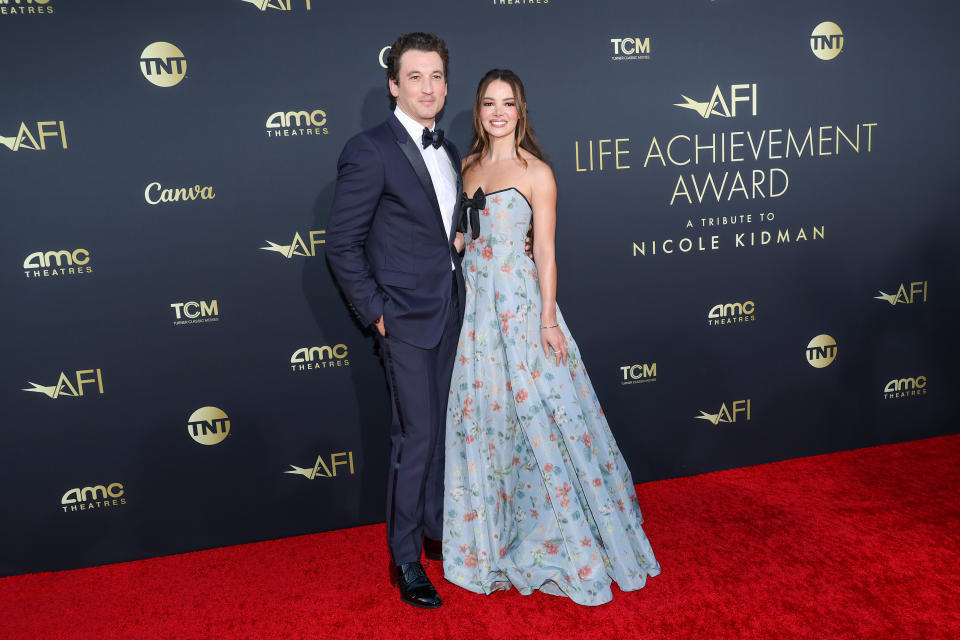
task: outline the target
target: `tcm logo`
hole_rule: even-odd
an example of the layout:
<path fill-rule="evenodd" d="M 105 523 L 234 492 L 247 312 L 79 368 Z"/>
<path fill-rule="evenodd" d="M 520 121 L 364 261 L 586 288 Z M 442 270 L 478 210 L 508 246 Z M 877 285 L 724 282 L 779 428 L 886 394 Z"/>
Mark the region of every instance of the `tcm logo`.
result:
<path fill-rule="evenodd" d="M 310 112 L 305 110 L 284 112 L 280 111 L 271 114 L 265 122 L 267 137 L 286 137 L 306 135 L 328 135 L 327 120 L 327 115 L 324 110 L 317 109 Z"/>
<path fill-rule="evenodd" d="M 844 36 L 840 27 L 835 22 L 825 21 L 816 26 L 810 36 L 810 44 L 813 54 L 818 58 L 822 60 L 831 60 L 838 56 L 842 50 L 844 43 Z"/>
<path fill-rule="evenodd" d="M 61 499 L 62 508 L 64 512 L 71 512 L 101 508 L 126 504 L 123 485 L 119 483 L 112 483 L 108 485 L 97 485 L 92 487 L 74 488 L 64 493 Z"/>
<path fill-rule="evenodd" d="M 740 84 L 730 85 L 729 96 L 729 102 L 725 97 L 719 86 L 716 85 L 713 93 L 707 102 L 699 102 L 681 94 L 686 103 L 675 103 L 674 106 L 691 109 L 697 112 L 702 118 L 706 119 L 713 115 L 724 117 L 737 117 L 737 104 L 743 102 L 749 103 L 751 116 L 757 116 L 757 84 Z"/>
<path fill-rule="evenodd" d="M 825 334 L 820 334 L 811 339 L 806 348 L 806 357 L 809 364 L 816 368 L 823 368 L 828 366 L 836 360 L 837 352 L 837 341 L 832 337 Z"/>
<path fill-rule="evenodd" d="M 145 48 L 140 57 L 140 67 L 145 78 L 154 85 L 161 87 L 171 87 L 179 83 L 185 77 L 187 69 L 187 61 L 181 50 L 175 45 L 165 42 L 154 42 Z"/>
<path fill-rule="evenodd" d="M 0 15 L 17 15 L 40 14 L 53 14 L 55 9 L 51 6 L 47 6 L 50 0 L 0 0 Z"/>
<path fill-rule="evenodd" d="M 755 302 L 749 299 L 748 301 L 723 304 L 718 304 L 711 308 L 708 314 L 708 325 L 714 326 L 755 321 Z"/>
<path fill-rule="evenodd" d="M 340 475 L 353 475 L 355 472 L 354 461 L 352 450 L 347 452 L 342 452 L 334 453 L 329 456 L 329 467 L 322 454 L 318 456 L 312 468 L 303 468 L 290 464 L 291 469 L 283 473 L 301 475 L 311 480 L 320 477 L 328 478 L 337 477 L 339 465 L 346 468 L 340 471 Z"/>
<path fill-rule="evenodd" d="M 624 38 L 611 38 L 610 41 L 613 46 L 613 53 L 612 60 L 643 60 L 650 59 L 650 37 L 626 37 Z"/>
<path fill-rule="evenodd" d="M 884 399 L 890 399 L 921 396 L 927 394 L 927 377 L 922 375 L 916 377 L 896 379 L 891 380 L 883 387 Z"/>
<path fill-rule="evenodd" d="M 298 231 L 289 245 L 280 245 L 266 240 L 269 246 L 258 248 L 261 250 L 274 251 L 282 254 L 285 258 L 289 259 L 294 256 L 313 257 L 316 255 L 316 250 L 317 246 L 325 244 L 325 240 L 321 236 L 325 235 L 325 230 L 316 230 L 308 232 L 309 246 L 302 238 Z"/>
<path fill-rule="evenodd" d="M 34 130 L 24 122 L 21 123 L 16 135 L 12 137 L 0 136 L 0 143 L 12 151 L 18 151 L 22 149 L 40 151 L 48 150 L 46 138 L 55 138 L 50 144 L 52 149 L 58 145 L 63 149 L 68 149 L 64 120 L 36 122 L 35 135 Z"/>
<path fill-rule="evenodd" d="M 218 300 L 214 299 L 210 301 L 193 301 L 172 303 L 170 305 L 174 312 L 175 318 L 173 322 L 174 325 L 194 324 L 220 321 L 219 320 Z"/>
<path fill-rule="evenodd" d="M 262 12 L 267 10 L 292 11 L 292 0 L 241 0 L 244 2 L 254 5 Z M 305 6 L 307 11 L 311 11 L 311 0 L 305 0 Z"/>
<path fill-rule="evenodd" d="M 701 410 L 699 416 L 695 416 L 696 419 L 708 420 L 712 425 L 718 425 L 721 423 L 735 423 L 740 419 L 748 422 L 751 418 L 751 398 L 733 401 L 728 408 L 727 403 L 723 403 L 717 413 L 712 414 Z"/>
<path fill-rule="evenodd" d="M 190 435 L 196 442 L 206 445 L 215 445 L 221 443 L 230 433 L 230 421 L 226 413 L 217 407 L 207 406 L 194 411 L 189 418 L 187 427 Z"/>
<path fill-rule="evenodd" d="M 918 281 L 914 282 L 910 282 L 909 286 L 904 283 L 900 285 L 895 294 L 888 294 L 880 290 L 880 295 L 874 297 L 874 299 L 886 301 L 893 306 L 900 304 L 906 304 L 923 303 L 927 302 L 927 281 Z"/>
<path fill-rule="evenodd" d="M 621 366 L 622 378 L 621 385 L 635 384 L 656 381 L 657 371 L 657 365 L 655 362 L 648 364 L 637 364 Z"/>
<path fill-rule="evenodd" d="M 29 381 L 31 388 L 21 389 L 24 391 L 42 393 L 53 400 L 62 396 L 67 397 L 83 397 L 87 391 L 87 395 L 94 394 L 104 395 L 104 390 L 101 369 L 76 370 L 69 376 L 62 371 L 57 381 L 53 386 L 45 386 Z M 86 390 L 89 385 L 92 389 Z"/>
<path fill-rule="evenodd" d="M 144 191 L 145 201 L 151 205 L 156 205 L 162 203 L 190 201 L 199 199 L 206 200 L 213 200 L 216 196 L 213 190 L 212 186 L 207 186 L 195 185 L 191 187 L 183 187 L 165 188 L 158 182 L 153 182 L 148 184 Z"/>
<path fill-rule="evenodd" d="M 29 254 L 22 263 L 26 278 L 35 277 L 33 278 L 63 275 L 77 275 L 87 273 L 92 273 L 92 268 L 89 264 L 90 260 L 90 254 L 88 250 L 81 248 L 71 251 L 67 250 L 51 251 L 44 252 L 40 251 Z"/>
<path fill-rule="evenodd" d="M 299 371 L 335 367 L 349 366 L 348 349 L 345 344 L 338 344 L 334 346 L 323 346 L 303 347 L 296 350 L 290 357 L 291 371 Z"/>

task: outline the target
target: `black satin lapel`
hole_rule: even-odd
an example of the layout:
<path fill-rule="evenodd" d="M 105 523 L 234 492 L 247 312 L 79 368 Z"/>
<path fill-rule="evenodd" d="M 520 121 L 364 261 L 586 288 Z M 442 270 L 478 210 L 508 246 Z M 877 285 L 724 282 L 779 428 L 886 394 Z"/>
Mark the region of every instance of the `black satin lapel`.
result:
<path fill-rule="evenodd" d="M 440 212 L 438 200 L 431 178 L 421 154 L 415 143 L 407 136 L 404 142 L 399 140 L 396 142 L 405 155 L 414 170 L 423 189 L 432 205 L 437 221 L 440 225 L 440 231 L 445 234 L 445 227 Z"/>
<path fill-rule="evenodd" d="M 443 146 L 447 153 L 456 175 L 457 183 L 456 190 L 457 198 L 456 205 L 454 209 L 454 223 L 459 219 L 459 214 L 461 210 L 462 202 L 463 187 L 461 169 L 461 159 L 455 147 L 449 140 L 445 138 Z M 450 242 L 452 243 L 457 231 L 456 224 L 451 224 L 451 229 Z"/>

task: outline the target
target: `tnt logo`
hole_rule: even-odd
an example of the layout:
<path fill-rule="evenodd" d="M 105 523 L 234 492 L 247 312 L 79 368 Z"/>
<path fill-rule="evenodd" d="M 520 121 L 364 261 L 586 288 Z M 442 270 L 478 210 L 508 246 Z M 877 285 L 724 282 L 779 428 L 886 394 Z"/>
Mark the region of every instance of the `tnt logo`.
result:
<path fill-rule="evenodd" d="M 714 326 L 718 325 L 748 322 L 755 320 L 755 305 L 754 301 L 748 300 L 749 301 L 723 304 L 718 304 L 711 308 L 708 314 L 708 325 Z"/>
<path fill-rule="evenodd" d="M 302 238 L 298 231 L 289 245 L 280 245 L 267 240 L 269 246 L 258 249 L 278 252 L 288 259 L 294 256 L 313 257 L 316 255 L 316 247 L 325 244 L 325 240 L 321 236 L 325 235 L 325 230 L 316 230 L 308 232 L 309 246 Z"/>
<path fill-rule="evenodd" d="M 610 41 L 613 46 L 613 60 L 634 59 L 649 59 L 650 55 L 650 37 L 626 37 L 624 38 L 611 38 Z"/>
<path fill-rule="evenodd" d="M 648 364 L 637 364 L 621 366 L 622 377 L 621 384 L 623 385 L 644 383 L 656 380 L 657 372 L 657 365 L 655 362 Z"/>
<path fill-rule="evenodd" d="M 95 385 L 96 392 L 92 387 L 89 391 L 100 395 L 104 394 L 104 390 L 101 370 L 99 369 L 77 370 L 69 376 L 62 371 L 57 381 L 53 386 L 44 386 L 28 381 L 32 388 L 21 389 L 25 391 L 42 393 L 53 400 L 63 396 L 68 397 L 84 397 L 86 386 Z"/>
<path fill-rule="evenodd" d="M 821 334 L 814 337 L 808 344 L 806 350 L 806 357 L 809 364 L 816 368 L 823 368 L 828 366 L 833 363 L 837 355 L 837 341 L 829 335 Z"/>
<path fill-rule="evenodd" d="M 194 411 L 189 418 L 187 427 L 190 435 L 196 442 L 206 445 L 215 445 L 221 443 L 230 433 L 230 421 L 226 413 L 215 407 L 207 406 Z"/>
<path fill-rule="evenodd" d="M 695 416 L 696 419 L 702 419 L 707 420 L 714 425 L 718 425 L 721 423 L 735 423 L 740 419 L 744 421 L 751 421 L 751 398 L 733 401 L 728 408 L 727 404 L 723 403 L 717 413 L 712 414 L 701 410 L 699 416 Z"/>
<path fill-rule="evenodd" d="M 748 103 L 752 117 L 757 115 L 757 83 L 751 84 L 740 84 L 730 85 L 729 96 L 729 102 L 725 97 L 719 86 L 716 86 L 709 100 L 705 102 L 699 102 L 681 94 L 686 103 L 675 103 L 674 106 L 691 109 L 697 112 L 702 118 L 706 119 L 713 115 L 724 117 L 737 117 L 737 103 Z"/>
<path fill-rule="evenodd" d="M 914 377 L 897 379 L 891 379 L 884 387 L 884 399 L 891 399 L 926 395 L 927 391 L 927 377 L 922 375 Z"/>
<path fill-rule="evenodd" d="M 904 304 L 925 303 L 927 300 L 927 281 L 915 281 L 908 284 L 902 283 L 895 294 L 887 294 L 881 290 L 879 291 L 880 295 L 873 298 L 875 299 L 885 301 L 894 306 L 898 304 Z"/>
<path fill-rule="evenodd" d="M 140 57 L 140 67 L 145 78 L 154 85 L 161 87 L 171 87 L 177 84 L 185 77 L 187 69 L 187 61 L 181 50 L 175 45 L 165 42 L 156 42 L 147 46 L 143 51 Z"/>
<path fill-rule="evenodd" d="M 0 136 L 0 143 L 12 151 L 18 151 L 22 149 L 40 151 L 48 150 L 46 137 L 55 138 L 55 140 L 51 140 L 51 149 L 58 145 L 63 149 L 68 149 L 64 121 L 37 121 L 35 131 L 24 122 L 21 123 L 16 135 L 12 137 Z"/>
<path fill-rule="evenodd" d="M 340 474 L 352 475 L 355 473 L 353 451 L 341 452 L 331 454 L 329 458 L 330 464 L 328 466 L 322 454 L 317 457 L 315 464 L 313 468 L 303 468 L 290 464 L 291 469 L 283 473 L 301 475 L 311 480 L 320 477 L 330 478 L 338 476 L 338 467 L 342 466 L 346 467 Z"/>
<path fill-rule="evenodd" d="M 218 301 L 216 299 L 209 301 L 195 301 L 172 303 L 170 305 L 174 312 L 175 316 L 174 325 L 203 323 L 219 321 Z"/>
<path fill-rule="evenodd" d="M 332 367 L 349 366 L 348 349 L 345 344 L 337 344 L 332 347 L 327 345 L 322 346 L 304 347 L 297 349 L 290 358 L 291 370 L 300 371 Z"/>
<path fill-rule="evenodd" d="M 834 22 L 826 21 L 817 25 L 814 29 L 810 37 L 810 44 L 813 54 L 818 58 L 822 60 L 831 60 L 838 56 L 842 50 L 844 43 L 844 36 L 840 27 Z"/>

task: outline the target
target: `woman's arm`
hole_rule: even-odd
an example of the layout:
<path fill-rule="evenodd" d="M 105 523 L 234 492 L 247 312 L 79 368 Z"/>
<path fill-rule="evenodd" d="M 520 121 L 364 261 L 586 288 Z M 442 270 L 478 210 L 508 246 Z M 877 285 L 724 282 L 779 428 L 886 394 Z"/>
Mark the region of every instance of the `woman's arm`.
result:
<path fill-rule="evenodd" d="M 552 171 L 545 163 L 538 163 L 531 171 L 533 221 L 534 231 L 533 254 L 537 269 L 541 294 L 542 306 L 540 321 L 542 346 L 546 357 L 550 357 L 550 350 L 554 352 L 558 365 L 561 360 L 566 364 L 567 350 L 565 338 L 557 325 L 556 304 L 557 282 L 557 267 L 555 253 L 556 209 L 556 186 Z"/>

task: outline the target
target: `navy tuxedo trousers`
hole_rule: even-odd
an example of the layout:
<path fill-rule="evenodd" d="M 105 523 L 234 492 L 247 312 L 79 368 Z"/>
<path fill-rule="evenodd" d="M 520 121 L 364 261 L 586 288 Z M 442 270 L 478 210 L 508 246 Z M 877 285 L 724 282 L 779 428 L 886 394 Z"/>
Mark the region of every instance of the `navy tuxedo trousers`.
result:
<path fill-rule="evenodd" d="M 388 477 L 387 506 L 387 526 L 388 544 L 393 562 L 397 565 L 420 560 L 423 535 L 440 541 L 443 531 L 442 517 L 444 490 L 444 458 L 446 413 L 452 372 L 459 336 L 456 275 L 452 274 L 453 284 L 447 323 L 439 343 L 428 350 L 390 337 L 390 327 L 386 326 L 387 337 L 379 337 L 392 405 L 391 444 L 391 464 Z"/>

